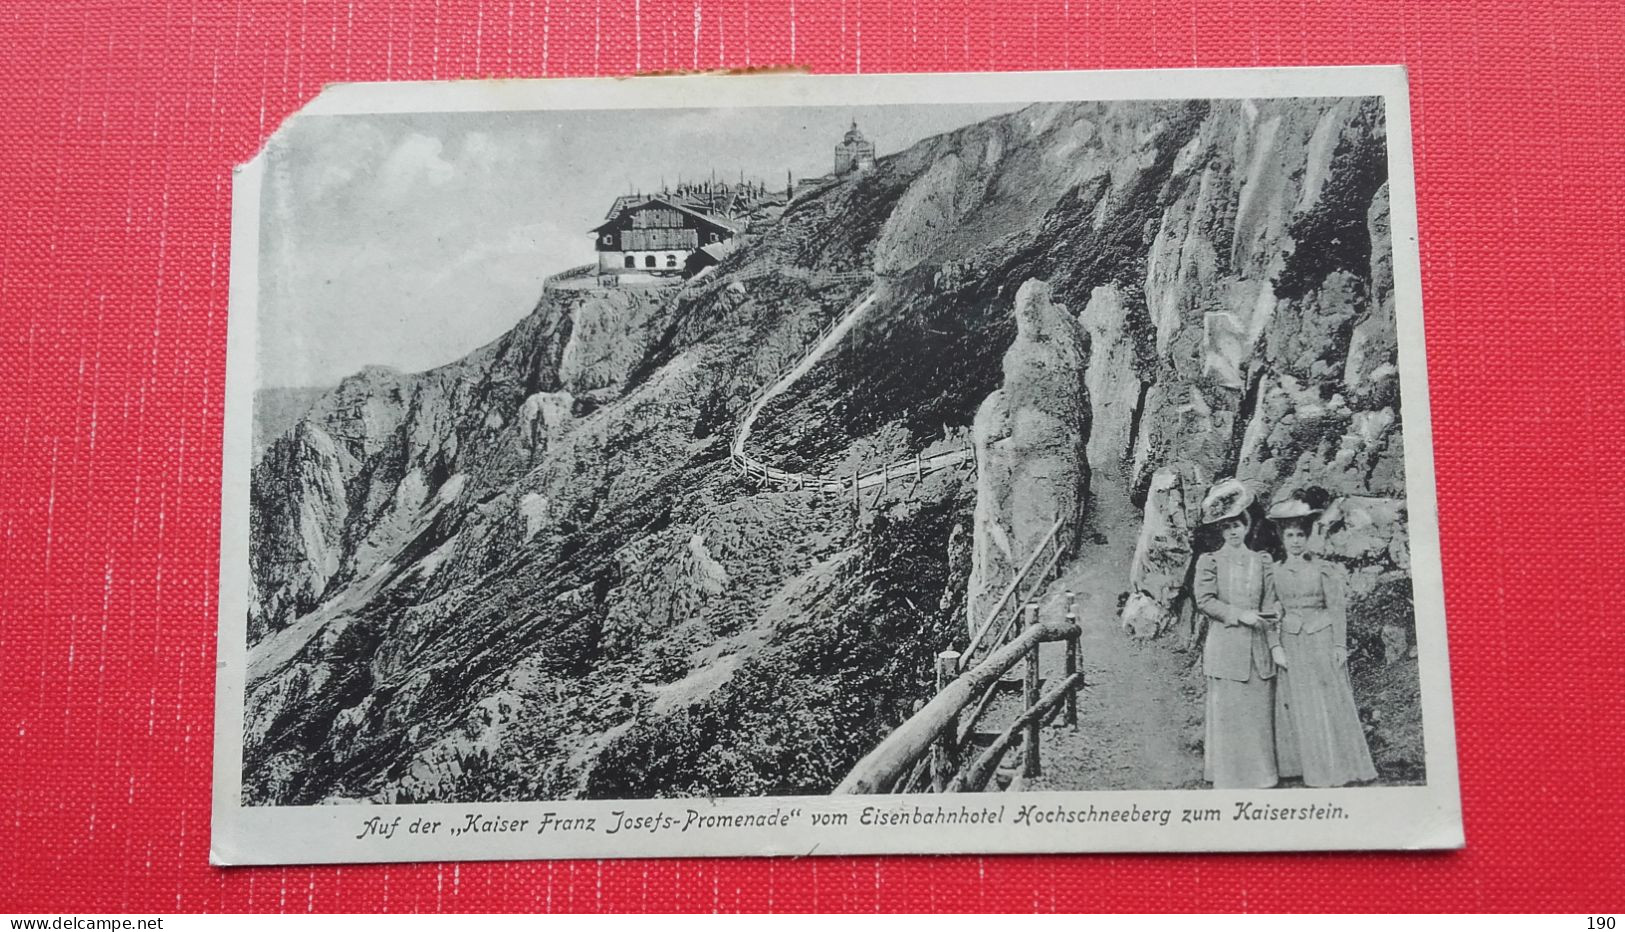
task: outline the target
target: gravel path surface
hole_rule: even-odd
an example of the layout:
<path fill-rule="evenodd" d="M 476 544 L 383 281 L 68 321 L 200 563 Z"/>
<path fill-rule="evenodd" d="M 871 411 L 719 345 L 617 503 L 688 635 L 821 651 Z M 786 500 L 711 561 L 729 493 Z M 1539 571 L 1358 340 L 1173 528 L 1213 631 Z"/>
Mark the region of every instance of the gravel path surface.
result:
<path fill-rule="evenodd" d="M 1080 665 L 1087 673 L 1088 687 L 1079 695 L 1079 725 L 1075 731 L 1058 718 L 1041 732 L 1041 777 L 1024 781 L 1021 788 L 1033 790 L 1163 789 L 1201 786 L 1202 772 L 1200 737 L 1202 685 L 1199 671 L 1191 667 L 1192 653 L 1176 650 L 1174 634 L 1155 641 L 1135 641 L 1117 623 L 1117 595 L 1125 590 L 1140 517 L 1121 489 L 1097 473 L 1090 518 L 1077 555 L 1045 593 L 1040 609 L 1045 618 L 1064 615 L 1067 589 L 1076 593 L 1076 611 L 1081 628 Z M 998 731 L 1019 713 L 1019 695 L 1001 698 L 984 719 L 983 731 Z M 1041 673 L 1047 685 L 1064 671 L 1064 644 L 1046 644 L 1041 651 Z M 1005 764 L 1020 769 L 1021 751 L 1013 748 Z"/>

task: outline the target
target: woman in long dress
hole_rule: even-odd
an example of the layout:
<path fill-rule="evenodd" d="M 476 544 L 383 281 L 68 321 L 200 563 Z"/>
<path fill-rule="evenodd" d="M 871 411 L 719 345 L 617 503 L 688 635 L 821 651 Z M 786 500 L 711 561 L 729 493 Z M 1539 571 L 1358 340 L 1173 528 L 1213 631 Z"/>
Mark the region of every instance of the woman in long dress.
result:
<path fill-rule="evenodd" d="M 1215 484 L 1202 504 L 1202 523 L 1214 525 L 1224 541 L 1219 550 L 1198 557 L 1193 588 L 1196 608 L 1211 619 L 1204 645 L 1203 667 L 1207 682 L 1205 737 L 1205 779 L 1216 788 L 1266 788 L 1278 783 L 1274 726 L 1274 679 L 1276 670 L 1267 633 L 1275 600 L 1270 562 L 1266 555 L 1249 549 L 1245 541 L 1251 522 L 1247 510 L 1253 495 L 1236 479 L 1227 479 Z"/>
<path fill-rule="evenodd" d="M 1278 528 L 1286 559 L 1274 566 L 1274 586 L 1282 608 L 1279 632 L 1282 665 L 1276 683 L 1276 726 L 1278 767 L 1281 776 L 1301 776 L 1308 787 L 1332 787 L 1375 779 L 1376 773 L 1359 717 L 1347 668 L 1346 582 L 1341 567 L 1307 553 L 1308 542 L 1318 511 L 1302 501 L 1288 500 L 1273 506 L 1267 516 Z"/>

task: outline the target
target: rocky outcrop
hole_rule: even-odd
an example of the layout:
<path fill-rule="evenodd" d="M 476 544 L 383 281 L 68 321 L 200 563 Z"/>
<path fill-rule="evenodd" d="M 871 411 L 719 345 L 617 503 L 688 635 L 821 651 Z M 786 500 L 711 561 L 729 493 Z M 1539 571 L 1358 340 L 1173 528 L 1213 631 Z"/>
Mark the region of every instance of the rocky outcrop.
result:
<path fill-rule="evenodd" d="M 1088 335 L 1089 354 L 1086 381 L 1091 409 L 1091 426 L 1088 447 L 1088 460 L 1095 469 L 1117 468 L 1132 455 L 1137 416 L 1150 373 L 1141 374 L 1142 359 L 1147 357 L 1150 348 L 1134 330 L 1131 309 L 1143 319 L 1144 308 L 1131 308 L 1130 302 L 1142 299 L 1138 290 L 1128 293 L 1116 283 L 1095 288 L 1078 320 Z"/>
<path fill-rule="evenodd" d="M 273 388 L 260 389 L 254 396 L 252 436 L 253 462 L 257 464 L 273 441 L 287 433 L 301 421 L 314 404 L 329 392 L 329 388 Z"/>
<path fill-rule="evenodd" d="M 1343 373 L 1344 387 L 1351 398 L 1376 401 L 1385 388 L 1391 393 L 1397 389 L 1397 368 L 1392 256 L 1387 182 L 1377 190 L 1368 210 L 1368 234 L 1371 245 L 1371 263 L 1367 310 L 1350 334 Z"/>
<path fill-rule="evenodd" d="M 649 345 L 656 335 L 650 328 L 658 323 L 665 296 L 656 289 L 601 290 L 560 292 L 570 319 L 570 335 L 557 362 L 557 380 L 565 389 L 578 395 L 597 389 L 613 388 L 622 385 L 634 366 L 643 360 Z"/>
<path fill-rule="evenodd" d="M 568 429 L 573 415 L 574 398 L 569 391 L 538 392 L 528 397 L 521 406 L 515 422 L 515 429 L 519 431 L 522 443 L 534 462 L 545 456 L 546 451 L 561 441 Z"/>
<path fill-rule="evenodd" d="M 1179 144 L 1147 232 L 1142 277 L 1128 266 L 1111 282 L 1094 286 L 1081 320 L 1091 337 L 1090 393 L 1096 421 L 1089 455 L 1097 468 L 1126 458 L 1127 481 L 1145 511 L 1123 613 L 1124 625 L 1141 636 L 1158 634 L 1172 624 L 1194 548 L 1194 510 L 1207 483 L 1224 475 L 1239 475 L 1266 501 L 1309 490 L 1333 502 L 1325 518 L 1324 551 L 1351 570 L 1355 592 L 1376 590 L 1408 572 L 1388 554 L 1404 492 L 1382 114 L 1375 101 L 1217 102 Z M 1143 289 L 1144 319 L 1136 316 Z"/>
<path fill-rule="evenodd" d="M 1261 378 L 1258 406 L 1243 438 L 1237 475 L 1283 495 L 1316 485 L 1335 495 L 1403 492 L 1403 465 L 1398 419 L 1393 409 L 1355 410 L 1340 393 L 1325 397 L 1322 390 L 1309 387 L 1290 375 Z"/>
<path fill-rule="evenodd" d="M 978 410 L 973 431 L 977 469 L 975 506 L 969 580 L 967 585 L 966 612 L 967 634 L 974 635 L 997 601 L 1000 590 L 1017 571 L 1019 562 L 1010 527 L 1010 498 L 1014 493 L 1015 461 L 1011 447 L 1011 416 L 1006 393 L 1000 389 L 989 395 Z"/>
<path fill-rule="evenodd" d="M 470 472 L 483 498 L 545 459 L 570 431 L 579 395 L 617 391 L 653 340 L 652 317 L 663 301 L 661 291 L 549 291 L 534 314 L 503 339 L 459 362 L 427 373 L 405 374 L 383 367 L 367 367 L 313 404 L 292 430 L 271 442 L 252 472 L 251 560 L 260 598 L 251 608 L 251 641 L 283 628 L 351 580 L 367 576 L 416 541 L 429 548 L 441 542 L 426 523 L 426 512 L 445 482 L 468 461 L 480 461 L 484 468 Z M 523 512 L 528 529 L 538 522 L 534 500 Z"/>
<path fill-rule="evenodd" d="M 1052 303 L 1048 284 L 1028 280 L 1015 295 L 1016 337 L 1003 358 L 1004 385 L 983 402 L 974 425 L 978 469 L 973 551 L 967 605 L 973 631 L 1018 567 L 1034 552 L 1057 519 L 1064 523 L 1059 542 L 1069 551 L 1080 528 L 1089 485 L 1087 449 L 1090 427 L 1089 399 L 1084 380 L 1085 336 L 1065 307 Z"/>
<path fill-rule="evenodd" d="M 1390 664 L 1405 658 L 1415 642 L 1412 618 L 1391 604 L 1394 591 L 1409 592 L 1411 574 L 1406 501 L 1401 497 L 1346 495 L 1333 501 L 1318 525 L 1318 550 L 1348 569 L 1349 592 L 1354 633 L 1381 648 L 1381 657 Z"/>
<path fill-rule="evenodd" d="M 1130 590 L 1122 612 L 1124 628 L 1137 637 L 1154 637 L 1169 629 L 1176 620 L 1175 612 L 1182 593 L 1186 588 L 1193 557 L 1194 532 L 1200 521 L 1200 505 L 1210 479 L 1191 463 L 1176 463 L 1159 469 L 1152 475 L 1143 511 L 1144 516 L 1135 547 L 1129 579 Z"/>
<path fill-rule="evenodd" d="M 1214 475 L 1230 472 L 1237 464 L 1238 421 L 1245 426 L 1258 381 L 1268 371 L 1295 376 L 1307 384 L 1341 383 L 1356 317 L 1370 317 L 1365 283 L 1381 276 L 1386 246 L 1373 253 L 1345 240 L 1386 239 L 1386 228 L 1371 217 L 1386 214 L 1381 186 L 1380 115 L 1369 102 L 1329 101 L 1305 106 L 1246 102 L 1218 105 L 1179 157 L 1191 165 L 1189 179 L 1164 209 L 1146 259 L 1145 294 L 1156 339 L 1154 385 L 1141 412 L 1132 479 L 1136 490 L 1144 490 L 1152 473 L 1163 464 L 1180 460 L 1196 463 Z M 1359 237 L 1347 237 L 1350 215 L 1357 216 Z M 1360 364 L 1366 374 L 1381 363 Z"/>
<path fill-rule="evenodd" d="M 252 472 L 250 490 L 251 565 L 262 600 L 250 610 L 251 642 L 286 627 L 352 581 L 372 573 L 422 531 L 423 512 L 452 471 L 458 438 L 442 424 L 452 403 L 439 383 L 373 366 L 344 381 L 334 392 L 320 399 L 294 428 L 272 443 Z"/>
<path fill-rule="evenodd" d="M 265 483 L 264 508 L 255 510 L 276 524 L 279 532 L 262 540 L 251 552 L 251 570 L 256 582 L 256 599 L 250 604 L 249 635 L 251 642 L 296 616 L 312 610 L 320 601 L 333 577 L 340 571 L 343 555 L 343 538 L 350 507 L 345 482 L 357 471 L 354 459 L 346 454 L 320 426 L 303 423 L 272 447 L 262 467 L 274 480 Z"/>

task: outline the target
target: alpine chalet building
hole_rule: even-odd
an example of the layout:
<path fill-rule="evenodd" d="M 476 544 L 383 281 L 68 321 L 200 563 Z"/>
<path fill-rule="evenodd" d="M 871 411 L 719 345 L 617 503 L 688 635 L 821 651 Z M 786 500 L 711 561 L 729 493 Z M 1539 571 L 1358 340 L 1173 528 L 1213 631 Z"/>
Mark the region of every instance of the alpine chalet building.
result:
<path fill-rule="evenodd" d="M 701 248 L 730 241 L 738 232 L 732 224 L 718 216 L 687 207 L 659 196 L 640 199 L 618 199 L 605 222 L 592 229 L 598 258 L 598 274 L 602 277 L 678 276 L 682 275 L 691 255 Z"/>

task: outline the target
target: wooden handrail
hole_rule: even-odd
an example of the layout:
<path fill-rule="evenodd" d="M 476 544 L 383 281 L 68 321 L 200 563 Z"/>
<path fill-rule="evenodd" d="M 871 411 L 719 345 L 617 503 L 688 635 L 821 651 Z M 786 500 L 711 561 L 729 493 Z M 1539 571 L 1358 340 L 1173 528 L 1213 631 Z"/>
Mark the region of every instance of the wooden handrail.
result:
<path fill-rule="evenodd" d="M 1061 548 L 1057 545 L 1050 548 L 1050 556 L 1044 563 L 1042 569 L 1036 573 L 1029 572 L 1026 577 L 1031 580 L 1035 575 L 1039 578 L 1043 578 L 1049 575 L 1057 566 L 1062 555 Z M 1016 612 L 1011 612 L 1003 626 L 992 639 L 990 643 L 999 643 L 1008 637 L 1009 633 L 1016 623 L 1018 616 Z"/>
<path fill-rule="evenodd" d="M 851 476 L 819 475 L 782 470 L 768 465 L 740 451 L 732 451 L 731 460 L 739 471 L 747 475 L 758 476 L 779 485 L 833 493 L 850 492 L 853 480 Z M 913 478 L 973 461 L 975 452 L 969 446 L 958 449 L 890 464 L 858 475 L 860 487 L 870 487 L 897 479 Z"/>
<path fill-rule="evenodd" d="M 1025 579 L 1046 547 L 1054 541 L 1064 522 L 1059 516 L 1055 522 L 1035 547 L 1023 565 L 1016 573 L 982 623 L 972 636 L 967 647 L 962 654 L 960 663 L 962 667 L 968 663 L 988 631 Z"/>
<path fill-rule="evenodd" d="M 948 783 L 946 792 L 978 791 L 984 788 L 1019 733 L 1031 727 L 1035 721 L 1042 722 L 1055 712 L 1058 706 L 1084 684 L 1084 673 L 1074 672 L 1049 691 L 997 736 L 991 744 Z"/>
<path fill-rule="evenodd" d="M 989 685 L 977 703 L 973 714 L 967 719 L 957 739 L 962 743 L 974 728 L 975 724 L 992 700 L 997 684 Z M 1019 614 L 1014 611 L 991 643 L 999 643 L 1006 639 L 1019 618 Z M 1046 576 L 1057 566 L 1061 556 L 1060 547 L 1057 545 L 1051 548 L 1050 558 L 1045 562 L 1043 571 L 1039 575 Z M 1071 610 L 1070 591 L 1067 621 L 1075 624 L 1076 619 Z M 1075 640 L 1068 645 L 1068 659 L 1075 657 Z M 998 617 L 998 607 L 989 617 L 987 624 L 991 625 Z M 1043 552 L 1045 542 L 1041 541 L 1038 549 L 1034 550 L 1034 557 Z M 971 652 L 968 648 L 959 661 L 963 664 Z M 1012 582 L 1012 587 L 1020 585 L 1022 576 Z M 1030 564 L 1024 576 L 1031 577 Z M 1053 540 L 1054 527 L 1049 540 Z"/>
<path fill-rule="evenodd" d="M 1076 639 L 1081 633 L 1077 625 L 1064 621 L 1038 623 L 1026 629 L 978 665 L 951 682 L 923 707 L 894 731 L 859 762 L 834 790 L 835 794 L 869 794 L 886 792 L 912 767 L 944 730 L 951 726 L 960 712 L 982 689 L 995 682 L 1040 643 Z"/>
<path fill-rule="evenodd" d="M 584 277 L 595 272 L 597 268 L 596 264 L 582 264 L 544 277 L 544 289 L 560 281 L 580 277 Z"/>

